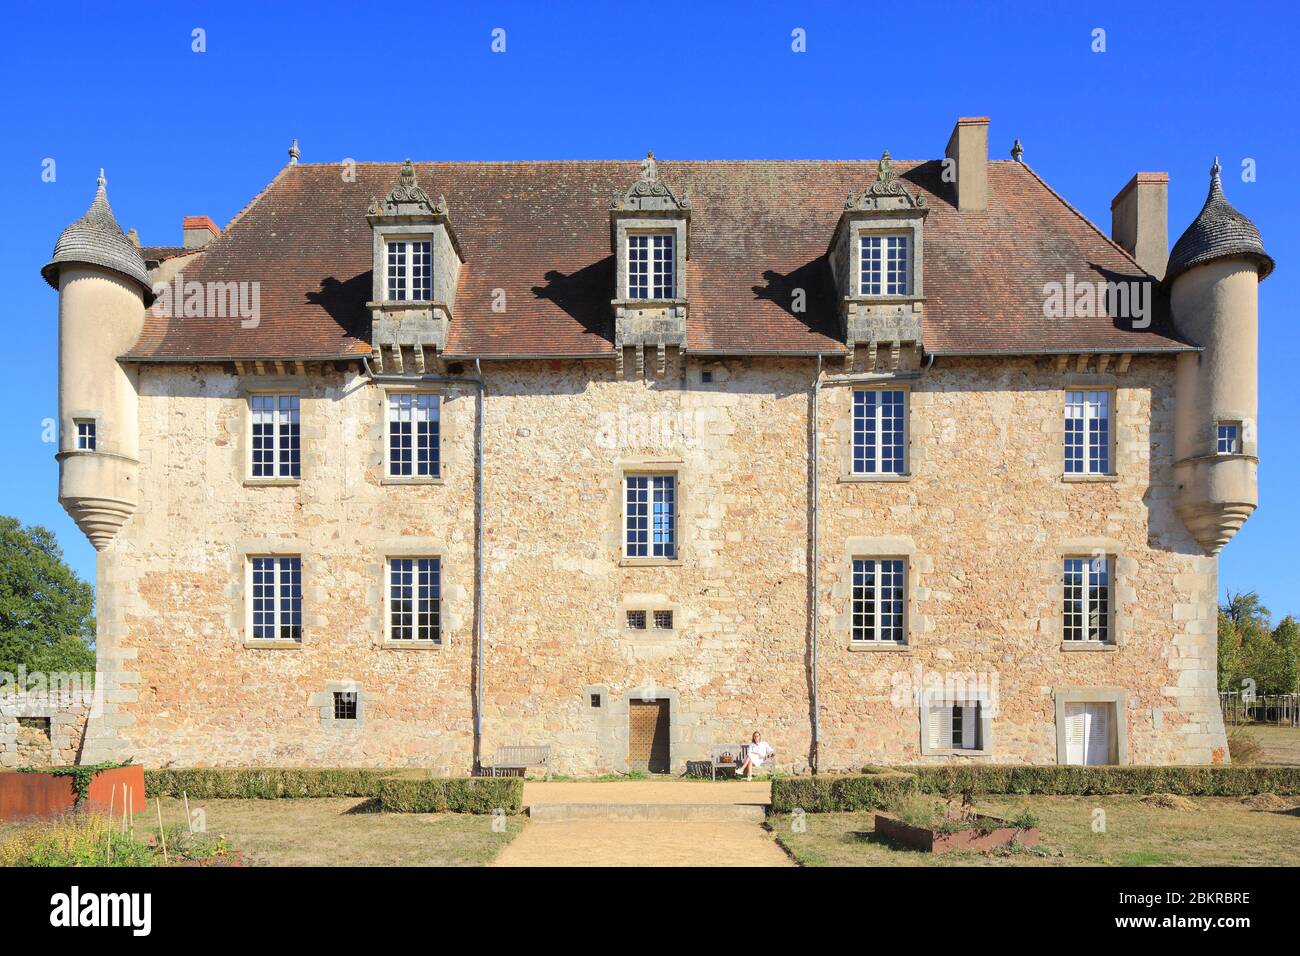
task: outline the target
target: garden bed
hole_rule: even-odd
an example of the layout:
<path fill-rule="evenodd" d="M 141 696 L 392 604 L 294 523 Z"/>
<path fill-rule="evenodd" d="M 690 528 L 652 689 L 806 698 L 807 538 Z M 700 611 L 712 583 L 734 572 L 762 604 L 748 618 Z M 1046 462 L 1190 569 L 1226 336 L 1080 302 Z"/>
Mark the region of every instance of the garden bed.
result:
<path fill-rule="evenodd" d="M 146 805 L 144 771 L 139 765 L 111 766 L 83 766 L 52 768 L 46 771 L 14 771 L 0 773 L 0 820 L 7 821 L 58 816 L 69 813 L 75 808 L 107 812 L 111 804 L 115 813 L 123 810 L 129 794 L 133 813 L 144 812 Z"/>
<path fill-rule="evenodd" d="M 1013 845 L 1034 846 L 1040 842 L 1040 833 L 1036 827 L 1021 828 L 1001 818 L 984 815 L 976 815 L 960 829 L 929 828 L 911 825 L 890 815 L 876 814 L 875 819 L 875 833 L 898 844 L 925 852 L 942 853 L 957 851 L 971 851 L 986 852 Z"/>

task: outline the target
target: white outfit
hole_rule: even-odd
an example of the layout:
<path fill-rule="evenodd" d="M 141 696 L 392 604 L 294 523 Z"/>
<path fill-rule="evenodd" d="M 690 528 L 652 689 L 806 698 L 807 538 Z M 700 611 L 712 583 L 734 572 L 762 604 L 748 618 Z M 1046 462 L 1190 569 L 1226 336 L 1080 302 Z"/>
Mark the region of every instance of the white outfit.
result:
<path fill-rule="evenodd" d="M 774 749 L 765 741 L 761 741 L 750 745 L 747 754 L 751 762 L 753 767 L 760 767 L 765 763 L 766 759 L 774 754 Z"/>

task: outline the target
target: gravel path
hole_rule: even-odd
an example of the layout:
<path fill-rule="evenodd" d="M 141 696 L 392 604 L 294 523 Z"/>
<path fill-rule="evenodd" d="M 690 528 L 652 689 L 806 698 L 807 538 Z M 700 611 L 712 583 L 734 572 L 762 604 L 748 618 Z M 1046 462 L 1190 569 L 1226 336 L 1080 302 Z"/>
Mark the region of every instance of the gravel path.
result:
<path fill-rule="evenodd" d="M 618 867 L 689 866 L 790 866 L 794 865 L 761 825 L 736 822 L 719 823 L 644 821 L 577 821 L 558 823 L 531 822 L 497 857 L 492 866 L 609 866 Z"/>

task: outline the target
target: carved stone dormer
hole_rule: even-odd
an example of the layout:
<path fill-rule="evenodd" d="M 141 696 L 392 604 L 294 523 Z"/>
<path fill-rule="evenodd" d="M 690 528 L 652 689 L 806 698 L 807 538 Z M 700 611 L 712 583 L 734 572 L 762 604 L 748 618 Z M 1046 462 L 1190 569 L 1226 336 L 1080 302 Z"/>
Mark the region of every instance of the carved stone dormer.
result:
<path fill-rule="evenodd" d="M 383 199 L 373 199 L 366 214 L 373 236 L 373 292 L 368 307 L 372 314 L 372 344 L 377 370 L 406 371 L 425 371 L 427 363 L 445 349 L 449 324 L 454 313 L 456 289 L 463 256 L 442 195 L 435 202 L 418 183 L 414 167 L 409 158 L 402 166 L 399 181 Z"/>
<path fill-rule="evenodd" d="M 656 349 L 659 372 L 665 372 L 668 349 L 684 350 L 686 342 L 687 301 L 685 283 L 690 234 L 690 200 L 685 191 L 679 199 L 668 186 L 659 180 L 657 164 L 652 152 L 642 161 L 640 178 L 627 189 L 614 195 L 610 215 L 611 242 L 616 264 L 614 297 L 615 339 L 621 372 L 627 350 L 634 350 L 637 370 L 643 370 L 647 346 Z"/>
<path fill-rule="evenodd" d="M 829 259 L 838 299 L 841 324 L 852 365 L 861 365 L 868 370 L 913 367 L 920 359 L 923 347 L 922 330 L 924 307 L 923 242 L 924 221 L 929 211 L 924 194 L 910 192 L 896 174 L 887 149 L 879 160 L 876 180 L 858 193 L 850 193 L 830 244 Z"/>

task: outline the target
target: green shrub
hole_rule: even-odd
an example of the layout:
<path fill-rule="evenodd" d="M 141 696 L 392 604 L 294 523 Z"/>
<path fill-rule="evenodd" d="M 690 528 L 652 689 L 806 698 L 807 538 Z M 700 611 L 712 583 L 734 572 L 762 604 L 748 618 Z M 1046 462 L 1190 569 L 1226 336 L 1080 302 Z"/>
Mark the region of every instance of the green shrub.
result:
<path fill-rule="evenodd" d="M 777 778 L 772 781 L 771 798 L 773 812 L 784 813 L 799 809 L 809 812 L 828 812 L 879 809 L 906 795 L 917 791 L 916 777 L 908 772 L 880 771 L 858 776 L 821 776 Z"/>
<path fill-rule="evenodd" d="M 383 779 L 395 771 L 358 768 L 194 768 L 145 770 L 146 796 L 151 797 L 164 796 L 181 797 L 184 792 L 190 799 L 271 799 L 309 797 L 376 797 Z"/>
<path fill-rule="evenodd" d="M 977 794 L 1100 795 L 1170 793 L 1185 796 L 1245 796 L 1268 792 L 1287 795 L 1300 794 L 1300 767 L 1214 766 L 1054 766 L 946 765 L 906 768 L 916 776 L 922 792 L 946 795 L 968 791 Z"/>
<path fill-rule="evenodd" d="M 461 813 L 490 814 L 499 809 L 510 815 L 522 812 L 523 778 L 493 778 L 390 779 L 383 782 L 377 795 L 380 808 L 388 812 L 419 813 L 457 812 Z"/>

